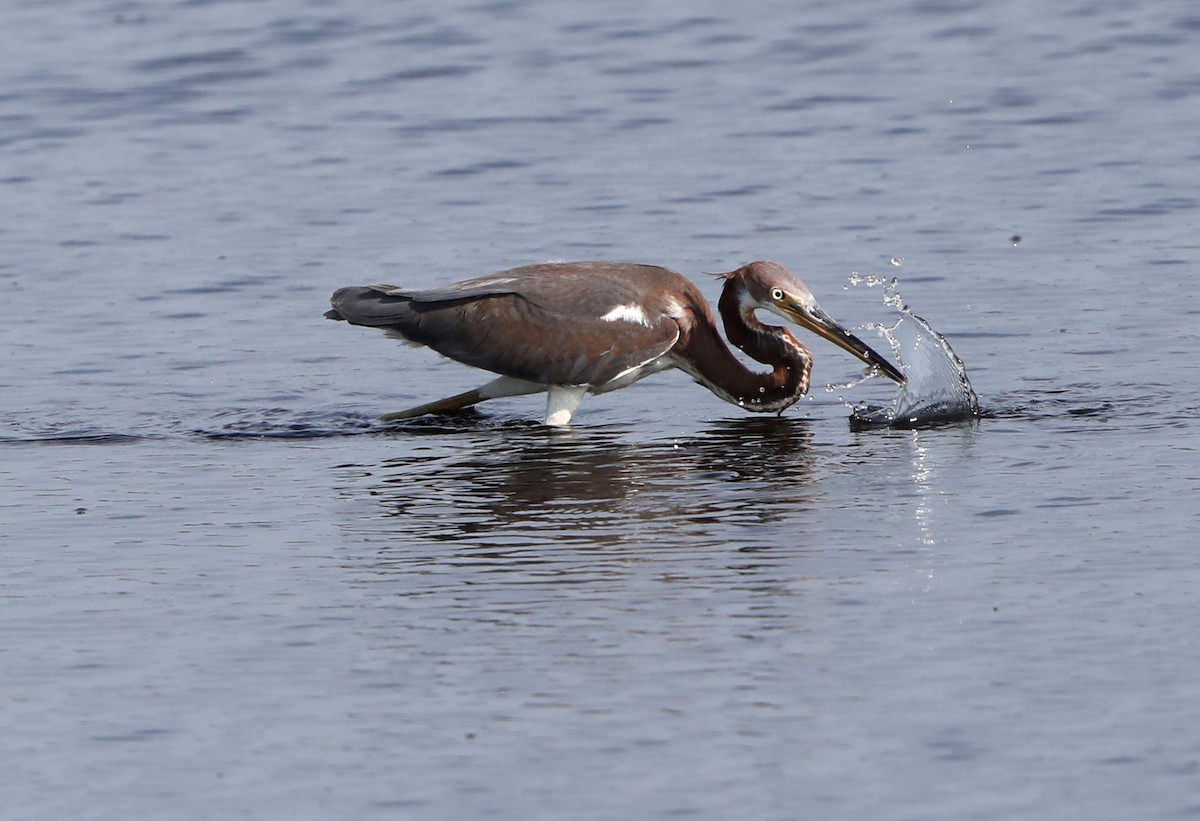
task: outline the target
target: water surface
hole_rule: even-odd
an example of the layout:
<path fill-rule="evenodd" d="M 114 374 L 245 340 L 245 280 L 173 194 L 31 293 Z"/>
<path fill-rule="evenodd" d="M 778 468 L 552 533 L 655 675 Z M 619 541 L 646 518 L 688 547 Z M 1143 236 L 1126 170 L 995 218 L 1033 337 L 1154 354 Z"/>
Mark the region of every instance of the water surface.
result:
<path fill-rule="evenodd" d="M 0 327 L 0 693 L 0 803 L 13 817 L 494 818 L 1189 818 L 1200 808 L 1197 519 L 1196 213 L 1200 21 L 1190 3 L 953 3 L 675 4 L 140 3 L 11 3 L 0 12 L 0 283 L 7 309 Z M 542 259 L 647 260 L 689 273 L 713 299 L 720 283 L 704 274 L 766 257 L 788 265 L 848 327 L 895 320 L 871 293 L 846 287 L 850 274 L 901 276 L 905 298 L 965 360 L 984 412 L 978 422 L 912 431 L 850 429 L 847 404 L 886 402 L 892 390 L 877 378 L 848 389 L 859 363 L 815 339 L 814 395 L 778 418 L 747 415 L 673 373 L 585 403 L 567 432 L 537 427 L 540 397 L 496 401 L 475 417 L 380 427 L 376 416 L 477 385 L 480 374 L 321 316 L 335 286 L 386 280 L 420 288 Z"/>

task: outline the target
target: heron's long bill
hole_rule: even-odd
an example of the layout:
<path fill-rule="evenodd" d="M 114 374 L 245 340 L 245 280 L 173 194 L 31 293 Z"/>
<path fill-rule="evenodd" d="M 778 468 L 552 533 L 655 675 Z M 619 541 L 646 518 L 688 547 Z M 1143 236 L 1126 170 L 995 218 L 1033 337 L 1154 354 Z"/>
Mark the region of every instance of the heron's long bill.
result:
<path fill-rule="evenodd" d="M 873 349 L 841 325 L 816 304 L 807 306 L 795 301 L 780 307 L 788 316 L 800 325 L 842 348 L 867 364 L 876 368 L 886 376 L 900 384 L 905 384 L 905 376 L 900 371 Z"/>

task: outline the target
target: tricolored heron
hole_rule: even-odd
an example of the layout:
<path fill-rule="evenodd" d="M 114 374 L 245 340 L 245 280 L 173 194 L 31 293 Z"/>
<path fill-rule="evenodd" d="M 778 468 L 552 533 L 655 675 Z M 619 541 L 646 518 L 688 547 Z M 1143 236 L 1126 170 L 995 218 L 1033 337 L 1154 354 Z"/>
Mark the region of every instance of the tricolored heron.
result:
<path fill-rule="evenodd" d="M 760 309 L 773 312 L 829 340 L 897 382 L 904 383 L 904 374 L 823 311 L 805 284 L 781 265 L 760 260 L 723 275 L 725 282 L 718 306 L 729 342 L 750 357 L 773 368 L 764 374 L 745 367 L 720 337 L 710 307 L 694 283 L 674 271 L 651 265 L 610 262 L 567 262 L 530 265 L 432 289 L 414 290 L 386 285 L 341 288 L 333 294 L 327 318 L 380 329 L 412 344 L 427 346 L 452 359 L 500 375 L 477 389 L 382 417 L 388 421 L 459 410 L 493 398 L 547 391 L 546 425 L 566 425 L 586 393 L 603 393 L 625 387 L 651 374 L 673 367 L 683 370 L 722 399 L 754 412 L 781 412 L 808 392 L 812 360 L 811 351 L 785 328 L 761 323 L 754 313 Z"/>

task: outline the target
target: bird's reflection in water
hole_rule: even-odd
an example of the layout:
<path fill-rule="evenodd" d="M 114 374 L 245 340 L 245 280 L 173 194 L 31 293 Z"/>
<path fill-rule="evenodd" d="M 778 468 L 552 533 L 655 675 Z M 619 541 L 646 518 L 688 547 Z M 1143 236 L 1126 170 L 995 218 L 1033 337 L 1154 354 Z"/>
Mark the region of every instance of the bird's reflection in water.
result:
<path fill-rule="evenodd" d="M 382 514 L 367 528 L 369 541 L 386 545 L 378 559 L 405 565 L 433 561 L 495 562 L 508 566 L 562 562 L 564 550 L 580 557 L 666 549 L 717 546 L 726 556 L 753 552 L 784 540 L 770 536 L 771 527 L 789 528 L 787 520 L 811 508 L 810 487 L 815 464 L 807 421 L 783 417 L 716 420 L 691 436 L 637 444 L 626 427 L 595 427 L 558 431 L 520 425 L 436 437 L 437 445 L 371 466 L 358 466 L 357 493 L 370 493 Z"/>

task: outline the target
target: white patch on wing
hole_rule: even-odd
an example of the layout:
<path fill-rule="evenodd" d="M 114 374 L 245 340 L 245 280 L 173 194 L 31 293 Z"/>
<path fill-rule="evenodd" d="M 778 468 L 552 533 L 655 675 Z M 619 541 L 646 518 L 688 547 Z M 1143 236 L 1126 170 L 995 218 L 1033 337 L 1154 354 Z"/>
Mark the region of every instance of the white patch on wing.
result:
<path fill-rule="evenodd" d="M 639 305 L 633 304 L 625 304 L 614 307 L 600 318 L 604 321 L 611 322 L 624 321 L 642 325 L 646 327 L 651 327 L 651 324 L 645 312 Z"/>

